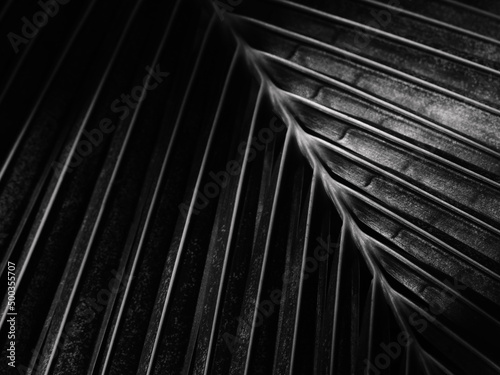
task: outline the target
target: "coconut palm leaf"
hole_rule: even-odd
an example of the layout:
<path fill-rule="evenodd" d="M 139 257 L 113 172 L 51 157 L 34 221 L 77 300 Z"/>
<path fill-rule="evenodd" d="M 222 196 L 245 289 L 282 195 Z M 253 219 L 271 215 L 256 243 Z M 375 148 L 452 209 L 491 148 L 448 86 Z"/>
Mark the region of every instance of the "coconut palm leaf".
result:
<path fill-rule="evenodd" d="M 15 263 L 16 291 L 16 364 L 18 372 L 32 374 L 448 374 L 500 374 L 500 356 L 495 343 L 500 332 L 500 90 L 500 10 L 494 1 L 411 0 L 386 2 L 373 0 L 305 1 L 158 2 L 143 0 L 60 4 L 29 42 L 6 47 L 0 104 L 6 126 L 0 176 L 2 274 L 6 279 Z M 37 12 L 39 6 L 8 2 L 0 13 L 5 33 L 21 27 L 13 21 Z M 10 326 L 8 286 L 2 285 L 6 293 L 2 302 L 1 337 L 6 339 Z M 4 355 L 1 368 L 11 370 Z M 23 112 L 13 104 L 22 101 Z"/>

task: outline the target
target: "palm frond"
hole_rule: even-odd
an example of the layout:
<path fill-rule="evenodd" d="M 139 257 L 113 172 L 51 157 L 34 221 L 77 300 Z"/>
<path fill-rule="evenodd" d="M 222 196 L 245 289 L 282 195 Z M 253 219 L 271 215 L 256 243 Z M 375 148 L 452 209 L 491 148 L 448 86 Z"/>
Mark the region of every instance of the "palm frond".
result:
<path fill-rule="evenodd" d="M 17 264 L 18 370 L 31 374 L 177 374 L 500 374 L 500 357 L 495 343 L 500 333 L 500 69 L 500 10 L 494 2 L 438 1 L 234 1 L 157 3 L 145 0 L 67 5 L 68 20 L 56 18 L 20 54 L 9 57 L 0 104 L 13 133 L 6 136 L 0 180 L 2 275 L 7 275 L 7 261 Z M 21 95 L 22 73 L 33 71 L 32 57 L 37 57 L 57 34 L 64 43 L 41 61 L 41 71 L 26 99 L 27 116 L 14 112 L 10 103 Z M 156 86 L 130 106 L 124 96 L 159 79 Z M 3 298 L 1 332 L 6 338 L 8 297 Z M 19 7 L 9 3 L 0 14 L 21 15 Z M 90 153 L 82 155 L 83 143 L 95 140 Z M 114 127 L 103 132 L 103 119 Z"/>

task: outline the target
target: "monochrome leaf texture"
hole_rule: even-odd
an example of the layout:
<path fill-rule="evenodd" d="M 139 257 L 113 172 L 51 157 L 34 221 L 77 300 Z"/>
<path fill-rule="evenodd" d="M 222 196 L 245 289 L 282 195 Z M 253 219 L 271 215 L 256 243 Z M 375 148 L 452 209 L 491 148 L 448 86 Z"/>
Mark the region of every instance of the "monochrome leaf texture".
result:
<path fill-rule="evenodd" d="M 5 138 L 0 184 L 2 272 L 7 274 L 7 260 L 17 264 L 18 360 L 29 374 L 475 374 L 500 374 L 500 81 L 500 9 L 494 1 L 410 0 L 303 1 L 157 2 L 145 0 L 68 5 L 66 19 L 56 18 L 24 50 L 3 65 L 11 75 L 1 102 L 6 124 L 14 131 Z M 121 118 L 110 103 L 144 80 L 157 64 L 169 76 Z M 77 165 L 73 162 L 83 139 L 96 132 L 103 117 L 117 124 Z M 61 40 L 51 56 L 41 58 L 34 82 L 20 74 L 36 64 L 23 56 L 39 56 L 55 37 Z M 32 82 L 25 100 L 29 115 L 10 109 L 22 82 Z M 6 335 L 7 296 L 2 303 L 2 340 Z M 114 274 L 121 285 L 114 294 L 107 291 Z M 89 310 L 90 301 L 106 300 Z"/>

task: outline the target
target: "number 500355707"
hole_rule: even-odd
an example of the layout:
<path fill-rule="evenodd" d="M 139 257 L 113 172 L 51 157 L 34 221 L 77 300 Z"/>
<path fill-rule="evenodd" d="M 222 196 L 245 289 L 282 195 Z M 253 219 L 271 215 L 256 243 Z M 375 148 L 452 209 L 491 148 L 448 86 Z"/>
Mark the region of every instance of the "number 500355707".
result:
<path fill-rule="evenodd" d="M 8 297 L 9 305 L 13 305 L 14 304 L 15 296 L 15 287 L 16 283 L 15 268 L 15 264 L 11 262 L 8 262 Z"/>

